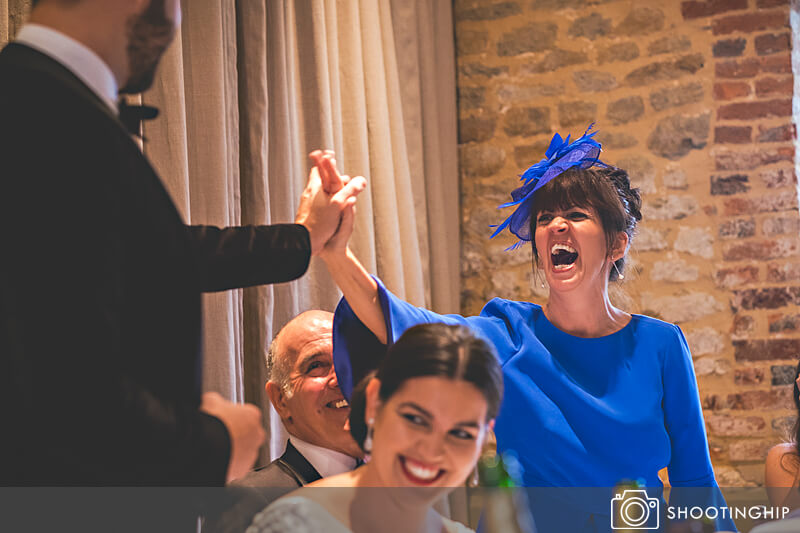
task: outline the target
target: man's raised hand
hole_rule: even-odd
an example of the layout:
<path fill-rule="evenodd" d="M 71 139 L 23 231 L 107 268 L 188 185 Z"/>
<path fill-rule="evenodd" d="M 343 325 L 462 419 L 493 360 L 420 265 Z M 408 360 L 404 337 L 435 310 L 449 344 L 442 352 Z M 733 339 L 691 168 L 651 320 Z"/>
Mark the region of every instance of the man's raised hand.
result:
<path fill-rule="evenodd" d="M 324 152 L 316 151 L 309 155 L 316 164 L 311 170 L 307 186 L 302 195 L 295 222 L 303 225 L 308 229 L 311 239 L 312 256 L 322 251 L 328 241 L 338 230 L 343 212 L 347 209 L 351 209 L 355 205 L 357 195 L 366 188 L 366 180 L 360 176 L 350 179 L 346 176 L 340 176 L 336 168 L 332 152 Z"/>

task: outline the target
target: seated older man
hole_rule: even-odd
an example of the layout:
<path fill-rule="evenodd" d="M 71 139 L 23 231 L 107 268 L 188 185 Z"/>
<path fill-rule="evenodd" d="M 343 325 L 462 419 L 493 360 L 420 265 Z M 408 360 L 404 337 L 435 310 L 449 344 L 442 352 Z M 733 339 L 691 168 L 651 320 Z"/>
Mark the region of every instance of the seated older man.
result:
<path fill-rule="evenodd" d="M 290 436 L 284 454 L 267 466 L 252 472 L 234 483 L 238 486 L 255 487 L 290 487 L 301 486 L 321 478 L 353 470 L 363 453 L 349 434 L 348 423 L 349 407 L 338 387 L 332 356 L 332 313 L 314 310 L 302 313 L 287 324 L 273 340 L 267 355 L 268 378 L 266 390 L 272 404 L 278 413 Z"/>
<path fill-rule="evenodd" d="M 345 472 L 354 469 L 363 453 L 350 435 L 347 422 L 350 410 L 338 386 L 332 358 L 332 313 L 315 310 L 300 314 L 283 327 L 271 343 L 267 356 L 268 379 L 265 389 L 290 436 L 283 455 L 265 467 L 258 469 L 231 483 L 228 492 L 204 511 L 203 533 L 228 533 L 244 531 L 251 522 L 254 514 L 285 493 L 321 478 Z"/>

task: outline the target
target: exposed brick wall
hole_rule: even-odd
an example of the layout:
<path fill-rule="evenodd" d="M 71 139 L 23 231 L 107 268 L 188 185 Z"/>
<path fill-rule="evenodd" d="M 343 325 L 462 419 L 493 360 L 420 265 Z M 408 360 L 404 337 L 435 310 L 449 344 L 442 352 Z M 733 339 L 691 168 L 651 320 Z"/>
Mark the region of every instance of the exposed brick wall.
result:
<path fill-rule="evenodd" d="M 543 302 L 547 291 L 531 275 L 529 248 L 504 253 L 512 238 L 488 240 L 489 226 L 509 214 L 495 209 L 517 184 L 517 175 L 541 157 L 554 131 L 578 135 L 595 120 L 608 162 L 627 168 L 644 195 L 644 219 L 632 248 L 628 277 L 612 292 L 613 301 L 628 310 L 652 315 L 681 325 L 692 349 L 717 477 L 723 485 L 761 484 L 766 450 L 782 438 L 793 419 L 791 381 L 800 350 L 800 225 L 794 167 L 793 86 L 788 0 L 700 0 L 667 2 L 651 0 L 457 0 L 455 4 L 461 156 L 463 313 L 477 313 L 487 300 L 495 296 Z"/>

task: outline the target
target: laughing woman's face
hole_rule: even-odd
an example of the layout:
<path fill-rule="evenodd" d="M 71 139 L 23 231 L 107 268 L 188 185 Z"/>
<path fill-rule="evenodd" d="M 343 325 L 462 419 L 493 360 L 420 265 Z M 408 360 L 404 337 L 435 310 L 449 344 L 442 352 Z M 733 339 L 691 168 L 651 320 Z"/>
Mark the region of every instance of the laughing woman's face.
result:
<path fill-rule="evenodd" d="M 569 291 L 585 284 L 598 284 L 602 286 L 608 278 L 610 261 L 608 257 L 605 234 L 599 217 L 593 208 L 575 207 L 563 210 L 542 211 L 537 214 L 534 237 L 539 259 L 539 265 L 544 272 L 551 291 Z"/>

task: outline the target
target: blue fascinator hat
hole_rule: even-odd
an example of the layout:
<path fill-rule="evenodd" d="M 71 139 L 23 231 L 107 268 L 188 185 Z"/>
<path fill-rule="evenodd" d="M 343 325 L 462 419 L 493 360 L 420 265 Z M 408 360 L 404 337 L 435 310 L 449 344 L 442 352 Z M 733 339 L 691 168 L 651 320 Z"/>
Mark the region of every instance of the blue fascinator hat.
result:
<path fill-rule="evenodd" d="M 600 143 L 593 139 L 597 131 L 591 132 L 594 125 L 592 123 L 581 137 L 571 142 L 569 134 L 565 140 L 557 132 L 553 137 L 543 159 L 530 167 L 519 177 L 525 183 L 511 192 L 512 201 L 500 205 L 497 209 L 516 206 L 515 211 L 498 226 L 490 226 L 496 228 L 491 238 L 495 237 L 506 228 L 520 240 L 507 250 L 514 249 L 531 240 L 530 222 L 534 193 L 554 178 L 570 168 L 576 167 L 586 169 L 596 166 L 604 168 L 609 166 L 598 159 L 602 150 Z"/>

